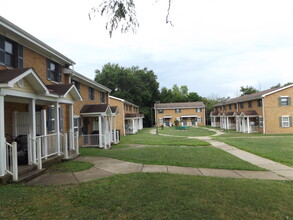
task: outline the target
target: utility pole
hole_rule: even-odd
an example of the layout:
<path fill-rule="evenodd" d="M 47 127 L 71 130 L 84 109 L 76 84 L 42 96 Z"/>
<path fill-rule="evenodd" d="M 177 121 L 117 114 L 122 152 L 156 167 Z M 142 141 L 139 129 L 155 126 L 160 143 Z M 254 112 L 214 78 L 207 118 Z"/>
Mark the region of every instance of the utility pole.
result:
<path fill-rule="evenodd" d="M 155 104 L 155 113 L 156 127 L 156 133 L 158 136 L 158 116 L 157 105 L 159 102 L 160 101 L 156 101 Z"/>

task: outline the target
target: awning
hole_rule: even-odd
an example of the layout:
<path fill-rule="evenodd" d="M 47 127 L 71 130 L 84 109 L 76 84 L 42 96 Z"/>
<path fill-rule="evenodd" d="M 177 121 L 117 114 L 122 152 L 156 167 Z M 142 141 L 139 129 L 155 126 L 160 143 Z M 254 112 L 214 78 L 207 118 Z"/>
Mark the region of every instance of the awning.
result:
<path fill-rule="evenodd" d="M 181 118 L 196 118 L 198 116 L 196 115 L 185 115 L 181 116 Z"/>
<path fill-rule="evenodd" d="M 162 117 L 167 119 L 169 118 L 172 118 L 172 116 L 164 116 Z"/>

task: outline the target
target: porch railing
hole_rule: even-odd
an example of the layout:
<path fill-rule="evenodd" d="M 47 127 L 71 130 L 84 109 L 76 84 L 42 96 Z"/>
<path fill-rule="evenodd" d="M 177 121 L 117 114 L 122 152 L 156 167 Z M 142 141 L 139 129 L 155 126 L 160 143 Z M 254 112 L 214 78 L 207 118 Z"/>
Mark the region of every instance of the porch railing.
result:
<path fill-rule="evenodd" d="M 18 180 L 18 161 L 17 148 L 17 144 L 18 143 L 14 142 L 11 144 L 7 143 L 5 139 L 6 151 L 6 172 L 11 175 L 12 175 L 14 181 Z"/>
<path fill-rule="evenodd" d="M 112 145 L 111 144 L 110 132 L 105 133 L 107 134 L 102 134 L 101 137 L 101 146 L 100 143 L 100 135 L 98 134 L 84 134 L 81 136 L 83 145 L 83 147 L 98 147 L 107 149 L 108 148 Z"/>
<path fill-rule="evenodd" d="M 120 138 L 119 133 L 119 131 L 118 130 L 114 131 L 116 130 L 112 130 L 112 141 L 111 139 L 112 143 L 116 143 L 115 144 L 119 143 Z"/>

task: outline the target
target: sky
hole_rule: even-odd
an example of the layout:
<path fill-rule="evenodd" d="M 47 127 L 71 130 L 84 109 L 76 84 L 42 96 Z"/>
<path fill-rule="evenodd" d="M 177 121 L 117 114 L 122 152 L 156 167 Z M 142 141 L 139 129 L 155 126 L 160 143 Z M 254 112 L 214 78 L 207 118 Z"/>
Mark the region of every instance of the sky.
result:
<path fill-rule="evenodd" d="M 137 17 L 140 25 L 136 33 L 121 34 L 119 30 L 115 31 L 111 39 L 105 28 L 106 19 L 96 15 L 90 20 L 88 15 L 92 8 L 99 6 L 100 0 L 52 0 L 48 1 L 32 0 L 9 0 L 0 6 L 0 15 L 52 47 L 75 62 L 74 70 L 94 80 L 96 69 L 102 70 L 103 65 L 110 62 L 125 67 L 137 66 L 155 71 L 160 87 L 172 88 L 173 84 L 182 85 L 187 85 L 189 92 L 196 92 L 203 97 L 235 97 L 240 95 L 239 90 L 241 86 L 252 86 L 260 90 L 264 90 L 279 83 L 293 82 L 293 0 L 173 0 L 170 13 L 170 19 L 174 26 L 165 23 L 168 5 L 168 0 L 134 0 L 137 10 Z"/>

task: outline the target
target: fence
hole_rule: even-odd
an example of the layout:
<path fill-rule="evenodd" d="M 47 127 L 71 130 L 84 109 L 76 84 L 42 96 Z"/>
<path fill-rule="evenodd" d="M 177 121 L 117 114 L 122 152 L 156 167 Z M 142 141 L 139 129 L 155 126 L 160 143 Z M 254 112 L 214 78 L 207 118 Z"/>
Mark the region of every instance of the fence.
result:
<path fill-rule="evenodd" d="M 6 172 L 11 175 L 13 176 L 13 180 L 15 181 L 18 180 L 18 166 L 17 149 L 17 144 L 18 143 L 14 142 L 11 144 L 7 143 L 5 139 L 6 151 Z"/>

